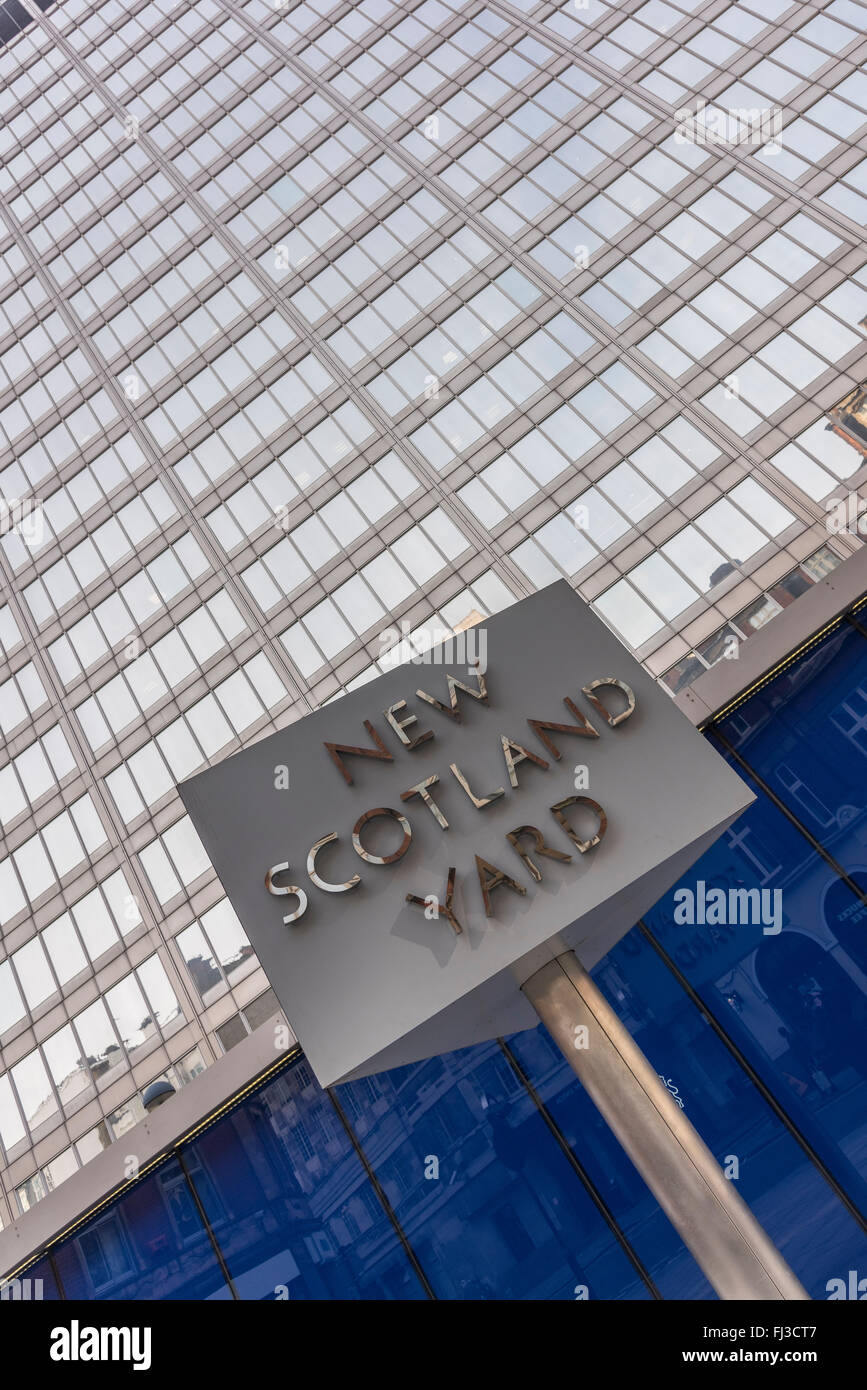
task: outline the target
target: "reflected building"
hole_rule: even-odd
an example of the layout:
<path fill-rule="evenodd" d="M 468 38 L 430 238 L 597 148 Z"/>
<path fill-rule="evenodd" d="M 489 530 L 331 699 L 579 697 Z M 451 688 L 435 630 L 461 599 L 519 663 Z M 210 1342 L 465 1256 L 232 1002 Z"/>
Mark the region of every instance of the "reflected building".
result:
<path fill-rule="evenodd" d="M 827 427 L 863 455 L 867 454 L 867 388 L 860 386 L 851 392 L 829 412 L 830 421 Z"/>

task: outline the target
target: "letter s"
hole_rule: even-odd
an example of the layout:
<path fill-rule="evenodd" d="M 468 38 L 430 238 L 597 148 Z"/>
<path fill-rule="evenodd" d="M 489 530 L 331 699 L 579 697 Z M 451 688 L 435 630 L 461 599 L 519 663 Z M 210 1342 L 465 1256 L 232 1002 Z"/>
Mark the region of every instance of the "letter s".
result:
<path fill-rule="evenodd" d="M 284 916 L 283 923 L 288 924 L 297 920 L 306 912 L 308 900 L 304 891 L 298 885 L 276 886 L 273 881 L 276 875 L 288 871 L 289 863 L 285 862 L 271 867 L 266 873 L 265 884 L 268 892 L 275 896 L 296 895 L 298 899 L 298 906 L 295 911 Z"/>

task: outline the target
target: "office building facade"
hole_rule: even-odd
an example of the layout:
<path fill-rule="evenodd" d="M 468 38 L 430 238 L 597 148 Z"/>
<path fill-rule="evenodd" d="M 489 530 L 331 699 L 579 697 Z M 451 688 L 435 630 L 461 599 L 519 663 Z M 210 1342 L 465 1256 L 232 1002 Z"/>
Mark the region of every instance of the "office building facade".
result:
<path fill-rule="evenodd" d="M 557 578 L 566 578 L 760 792 L 760 800 L 689 880 L 782 894 L 785 919 L 725 929 L 707 920 L 677 923 L 668 900 L 597 969 L 600 981 L 719 1158 L 737 1160 L 743 1190 L 812 1293 L 866 1255 L 859 1104 L 867 962 L 856 931 L 867 882 L 860 846 L 862 503 L 867 298 L 864 7 L 856 3 L 561 4 L 185 3 L 39 5 L 13 0 L 0 25 L 0 567 L 0 931 L 0 1223 L 21 1233 L 46 1286 L 71 1297 L 580 1297 L 708 1297 L 708 1286 L 540 1031 L 321 1095 L 290 1038 L 275 1052 L 277 1002 L 177 797 L 177 783 Z M 142 1096 L 162 1079 L 180 1094 L 147 1119 Z"/>

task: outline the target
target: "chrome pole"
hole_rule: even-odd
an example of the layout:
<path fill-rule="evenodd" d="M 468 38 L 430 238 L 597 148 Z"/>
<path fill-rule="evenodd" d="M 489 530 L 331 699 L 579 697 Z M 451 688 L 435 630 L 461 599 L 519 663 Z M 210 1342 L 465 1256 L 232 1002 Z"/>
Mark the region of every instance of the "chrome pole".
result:
<path fill-rule="evenodd" d="M 806 1292 L 698 1134 L 572 951 L 551 960 L 521 985 L 524 992 L 593 1101 L 721 1299 L 726 1300 L 809 1300 Z"/>

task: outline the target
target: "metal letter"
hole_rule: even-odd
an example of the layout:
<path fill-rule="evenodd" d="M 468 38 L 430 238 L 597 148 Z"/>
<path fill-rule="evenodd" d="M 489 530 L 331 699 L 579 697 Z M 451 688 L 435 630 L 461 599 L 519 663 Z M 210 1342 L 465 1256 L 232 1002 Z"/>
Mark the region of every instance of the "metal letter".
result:
<path fill-rule="evenodd" d="M 348 785 L 353 785 L 353 778 L 343 763 L 340 754 L 347 754 L 389 761 L 393 761 L 393 757 L 386 747 L 375 728 L 369 720 L 364 720 L 364 727 L 376 745 L 376 749 L 370 749 L 354 746 L 325 742 L 325 746 Z"/>
<path fill-rule="evenodd" d="M 502 787 L 497 789 L 485 797 L 478 798 L 472 791 L 467 780 L 457 765 L 453 763 L 449 768 L 462 787 L 473 804 L 478 809 L 482 809 L 505 794 Z"/>
<path fill-rule="evenodd" d="M 450 698 L 450 707 L 431 696 L 420 690 L 415 691 L 418 697 L 459 723 L 461 722 L 461 712 L 458 702 L 457 690 L 460 690 L 474 699 L 483 703 L 488 704 L 488 694 L 485 679 L 480 669 L 479 662 L 473 662 L 478 688 L 477 692 L 448 673 L 446 677 Z"/>
<path fill-rule="evenodd" d="M 518 842 L 522 836 L 529 835 L 533 836 L 535 852 L 561 862 L 571 862 L 572 856 L 568 854 L 546 846 L 542 832 L 536 827 L 531 825 L 525 825 L 507 833 L 507 838 L 536 882 L 542 882 L 542 873 L 526 851 L 520 848 Z"/>
<path fill-rule="evenodd" d="M 296 895 L 299 901 L 298 908 L 292 913 L 283 916 L 283 922 L 287 924 L 298 920 L 306 911 L 308 902 L 307 895 L 298 885 L 291 885 L 283 887 L 277 886 L 273 882 L 275 875 L 289 870 L 289 863 L 285 862 L 274 866 L 267 871 L 265 879 L 265 885 L 268 892 L 275 896 Z"/>
<path fill-rule="evenodd" d="M 438 911 L 446 916 L 456 936 L 463 933 L 463 928 L 453 912 L 453 901 L 456 869 L 451 866 L 448 871 L 447 886 L 444 904 L 439 907 Z M 427 904 L 427 899 L 413 894 L 406 894 L 406 901 L 425 908 Z"/>
<path fill-rule="evenodd" d="M 633 713 L 636 706 L 636 698 L 631 688 L 624 682 L 616 678 L 603 678 L 592 681 L 589 685 L 582 687 L 582 691 L 594 707 L 602 716 L 611 727 L 615 727 L 623 722 Z M 593 691 L 606 686 L 613 687 L 621 691 L 627 699 L 627 708 L 615 716 L 610 714 L 602 702 L 594 696 Z"/>
<path fill-rule="evenodd" d="M 402 801 L 407 801 L 418 795 L 431 812 L 437 822 L 444 831 L 450 827 L 448 821 L 427 790 L 431 786 L 439 782 L 438 775 L 433 774 L 400 794 Z"/>
<path fill-rule="evenodd" d="M 388 708 L 384 713 L 386 719 L 402 743 L 407 749 L 412 750 L 434 737 L 433 731 L 428 731 L 412 739 L 405 733 L 405 729 L 418 721 L 414 714 L 410 714 L 401 721 L 396 717 L 396 712 L 406 708 L 406 700 L 400 700 Z"/>
<path fill-rule="evenodd" d="M 560 760 L 561 753 L 552 740 L 547 735 L 545 731 L 550 731 L 590 738 L 599 738 L 599 733 L 578 709 L 569 697 L 565 697 L 564 702 L 571 713 L 578 722 L 576 726 L 548 721 L 528 719 L 528 723 L 555 759 Z"/>
<path fill-rule="evenodd" d="M 475 861 L 480 885 L 484 901 L 486 916 L 490 917 L 492 913 L 490 895 L 496 887 L 503 885 L 520 895 L 526 895 L 527 890 L 504 872 L 476 854 Z"/>
<path fill-rule="evenodd" d="M 316 857 L 320 849 L 330 842 L 336 841 L 338 837 L 336 832 L 331 832 L 323 837 L 314 844 L 308 853 L 306 864 L 308 877 L 318 887 L 324 891 L 331 893 L 338 893 L 347 891 L 355 886 L 361 881 L 359 875 L 355 874 L 347 881 L 335 884 L 325 881 L 316 873 L 315 866 Z"/>
<path fill-rule="evenodd" d="M 527 750 L 522 746 L 510 739 L 505 735 L 501 735 L 501 742 L 511 785 L 515 789 L 519 785 L 515 768 L 516 764 L 525 760 L 529 760 L 546 770 L 549 766 L 548 762 Z M 513 749 L 517 756 L 513 756 Z"/>
<path fill-rule="evenodd" d="M 352 835 L 353 846 L 360 857 L 369 864 L 384 865 L 394 863 L 405 854 L 411 843 L 412 833 L 410 823 L 401 813 L 390 808 L 375 808 L 362 814 L 353 828 Z M 396 820 L 404 832 L 403 840 L 396 851 L 385 857 L 376 856 L 365 850 L 360 842 L 360 830 L 368 822 L 377 816 L 390 816 Z"/>
<path fill-rule="evenodd" d="M 598 802 L 587 796 L 572 796 L 550 807 L 553 814 L 581 854 L 598 845 L 606 832 L 607 826 L 607 817 L 603 809 Z M 596 835 L 592 838 L 585 841 L 580 840 L 563 813 L 565 809 L 574 805 L 587 805 L 596 813 L 599 823 Z"/>

